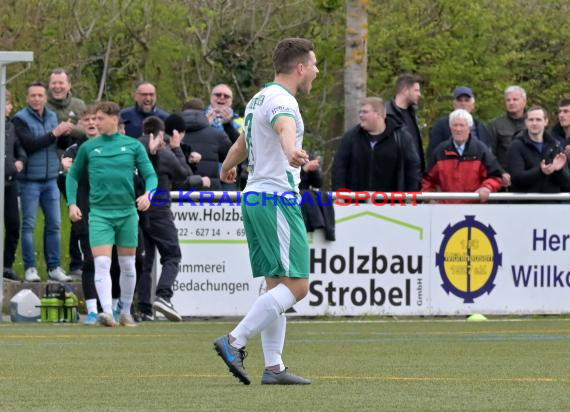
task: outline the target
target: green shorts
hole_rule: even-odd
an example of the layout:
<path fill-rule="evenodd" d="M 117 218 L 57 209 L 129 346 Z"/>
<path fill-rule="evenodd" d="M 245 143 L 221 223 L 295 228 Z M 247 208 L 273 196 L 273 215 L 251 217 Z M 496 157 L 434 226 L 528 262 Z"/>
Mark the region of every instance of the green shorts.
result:
<path fill-rule="evenodd" d="M 130 248 L 136 248 L 138 245 L 138 214 L 136 213 L 114 218 L 106 217 L 91 212 L 89 215 L 89 236 L 90 246 L 93 247 L 104 245 L 115 245 L 119 247 Z"/>
<path fill-rule="evenodd" d="M 250 260 L 253 276 L 258 277 L 262 276 L 308 278 L 309 274 L 309 249 L 306 229 L 299 204 L 290 204 L 280 197 L 272 194 L 262 194 L 248 191 L 246 200 L 242 195 L 241 205 L 244 225 L 248 243 Z"/>

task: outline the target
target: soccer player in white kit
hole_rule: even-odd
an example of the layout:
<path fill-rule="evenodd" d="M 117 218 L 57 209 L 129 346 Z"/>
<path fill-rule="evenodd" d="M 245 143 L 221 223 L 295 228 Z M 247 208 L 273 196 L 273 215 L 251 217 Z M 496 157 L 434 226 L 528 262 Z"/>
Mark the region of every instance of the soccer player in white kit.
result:
<path fill-rule="evenodd" d="M 309 93 L 318 72 L 313 44 L 309 40 L 298 38 L 287 38 L 278 43 L 273 54 L 275 77 L 274 82 L 269 83 L 250 100 L 246 108 L 243 132 L 228 153 L 221 170 L 221 180 L 230 183 L 236 179 L 236 166 L 247 158 L 249 166 L 248 184 L 242 194 L 242 211 L 248 244 L 251 267 L 254 277 L 265 277 L 268 291 L 259 297 L 239 324 L 228 334 L 217 339 L 214 343 L 214 349 L 237 378 L 247 386 L 251 381 L 244 368 L 245 347 L 249 339 L 260 333 L 265 360 L 261 384 L 311 384 L 309 380 L 293 374 L 285 366 L 281 357 L 284 345 L 286 328 L 286 311 L 307 295 L 309 284 L 309 250 L 306 231 L 299 204 L 300 167 L 308 162 L 308 155 L 302 148 L 304 125 L 295 96 L 299 92 Z"/>

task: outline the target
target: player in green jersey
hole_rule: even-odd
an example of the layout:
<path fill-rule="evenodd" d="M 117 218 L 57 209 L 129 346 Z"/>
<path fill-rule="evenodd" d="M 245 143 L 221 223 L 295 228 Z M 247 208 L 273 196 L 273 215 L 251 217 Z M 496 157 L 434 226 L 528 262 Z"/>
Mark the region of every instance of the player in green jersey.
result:
<path fill-rule="evenodd" d="M 89 239 L 94 258 L 95 268 L 95 284 L 103 312 L 99 316 L 99 322 L 106 326 L 115 326 L 112 310 L 111 281 L 110 272 L 112 248 L 116 244 L 119 257 L 121 298 L 122 305 L 120 323 L 125 326 L 136 326 L 130 312 L 136 283 L 135 254 L 138 241 L 138 216 L 137 209 L 144 212 L 150 206 L 149 193 L 157 187 L 157 177 L 144 147 L 138 140 L 118 133 L 119 113 L 120 109 L 117 104 L 110 102 L 102 102 L 97 105 L 96 110 L 97 129 L 101 135 L 84 143 L 80 148 L 67 177 L 66 186 L 70 217 L 73 222 L 88 217 L 89 227 Z M 89 200 L 90 204 L 89 216 L 83 216 L 76 203 L 78 181 L 84 170 L 87 170 L 90 188 Z M 133 174 L 136 168 L 144 179 L 146 193 L 135 199 L 135 194 Z M 152 139 L 148 150 L 154 155 L 161 143 L 160 138 Z"/>

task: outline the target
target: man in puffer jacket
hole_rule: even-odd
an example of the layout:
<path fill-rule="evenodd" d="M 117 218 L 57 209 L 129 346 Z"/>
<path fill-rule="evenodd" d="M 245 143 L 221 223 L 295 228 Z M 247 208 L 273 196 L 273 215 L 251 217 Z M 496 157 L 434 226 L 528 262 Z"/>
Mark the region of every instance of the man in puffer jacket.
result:
<path fill-rule="evenodd" d="M 196 174 L 209 177 L 211 182 L 210 190 L 215 191 L 223 190 L 219 177 L 219 164 L 224 161 L 231 146 L 231 142 L 227 135 L 221 129 L 217 129 L 209 125 L 208 119 L 204 111 L 204 103 L 199 99 L 192 99 L 184 105 L 182 115 L 186 125 L 186 133 L 183 142 L 183 149 L 188 159 L 190 152 L 190 147 L 192 152 L 198 152 L 201 156 L 201 160 L 197 163 L 192 164 L 192 159 L 189 160 Z"/>
<path fill-rule="evenodd" d="M 74 124 L 66 120 L 58 124 L 56 114 L 47 108 L 47 89 L 42 82 L 33 82 L 27 89 L 27 106 L 16 114 L 13 121 L 17 137 L 28 155 L 28 161 L 24 169 L 19 175 L 21 201 L 23 218 L 22 231 L 22 252 L 25 269 L 25 280 L 30 281 L 40 281 L 36 266 L 36 255 L 33 235 L 35 230 L 38 205 L 42 208 L 45 218 L 44 246 L 49 279 L 60 281 L 71 281 L 60 266 L 61 218 L 60 203 L 60 194 L 56 181 L 59 170 L 59 160 L 56 146 L 60 138 L 70 134 Z"/>

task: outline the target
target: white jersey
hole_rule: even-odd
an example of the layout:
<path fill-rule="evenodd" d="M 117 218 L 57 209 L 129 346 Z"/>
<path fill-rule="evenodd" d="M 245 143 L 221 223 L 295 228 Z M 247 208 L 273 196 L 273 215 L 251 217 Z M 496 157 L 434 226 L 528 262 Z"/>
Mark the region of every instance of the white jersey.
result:
<path fill-rule="evenodd" d="M 292 117 L 296 123 L 296 138 L 295 147 L 302 148 L 304 125 L 296 99 L 285 87 L 275 82 L 268 84 L 251 99 L 246 107 L 244 125 L 245 138 L 248 151 L 249 177 L 244 192 L 275 192 L 279 194 L 286 192 L 293 192 L 298 193 L 298 187 L 300 180 L 300 168 L 294 168 L 289 165 L 287 158 L 281 146 L 279 137 L 272 128 L 280 116 Z"/>

